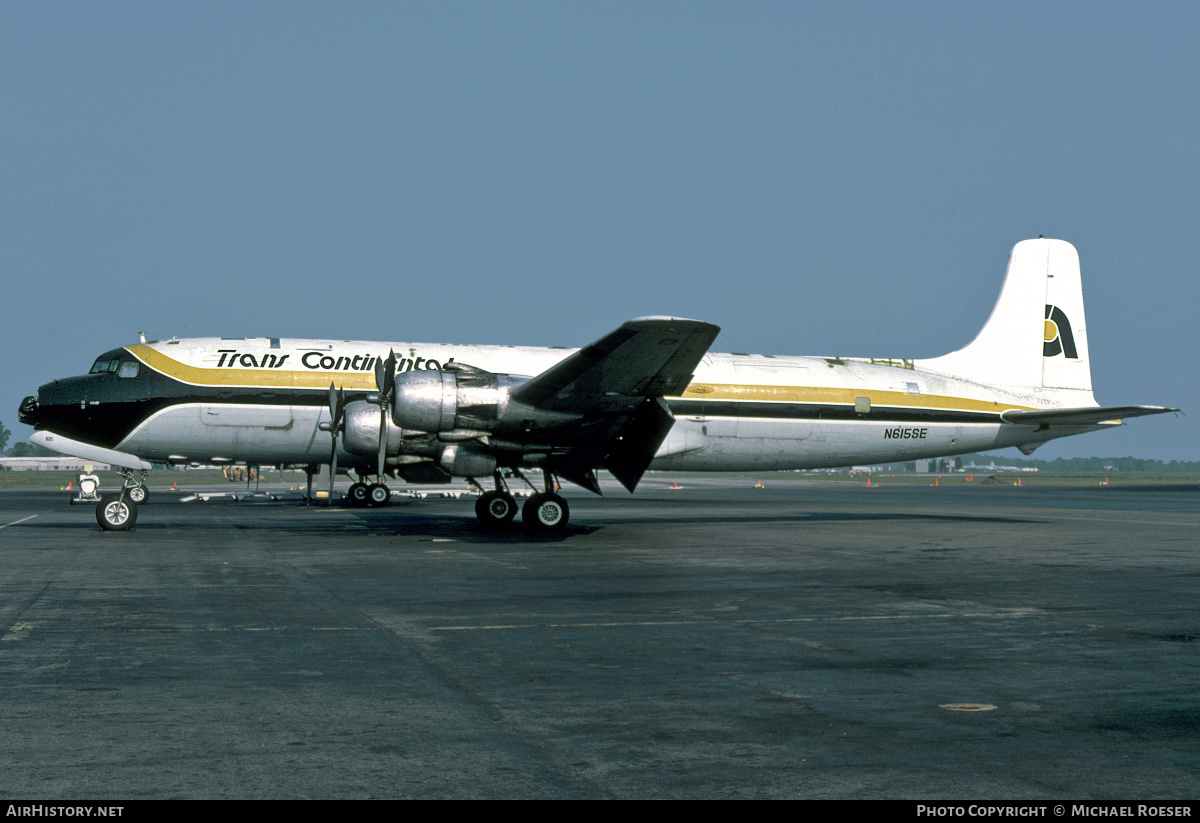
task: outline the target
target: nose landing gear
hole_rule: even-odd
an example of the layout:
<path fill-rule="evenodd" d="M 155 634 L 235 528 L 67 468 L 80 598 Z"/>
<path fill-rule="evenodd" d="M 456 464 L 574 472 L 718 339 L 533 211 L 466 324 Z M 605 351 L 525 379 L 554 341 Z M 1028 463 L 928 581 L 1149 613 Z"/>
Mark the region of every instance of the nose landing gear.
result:
<path fill-rule="evenodd" d="M 137 504 L 145 501 L 148 497 L 145 481 L 147 472 L 143 470 L 139 479 L 135 479 L 133 470 L 122 470 L 123 486 L 119 493 L 106 495 L 102 497 L 96 508 L 96 517 L 101 528 L 107 531 L 124 531 L 132 529 L 137 519 Z"/>

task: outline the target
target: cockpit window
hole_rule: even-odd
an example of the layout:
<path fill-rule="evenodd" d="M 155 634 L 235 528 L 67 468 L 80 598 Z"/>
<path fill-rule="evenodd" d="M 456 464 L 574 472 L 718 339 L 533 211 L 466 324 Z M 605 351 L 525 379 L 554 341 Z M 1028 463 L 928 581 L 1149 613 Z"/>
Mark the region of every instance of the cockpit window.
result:
<path fill-rule="evenodd" d="M 98 359 L 93 365 L 89 374 L 98 374 L 117 370 L 119 364 L 119 360 L 110 360 Z"/>
<path fill-rule="evenodd" d="M 137 376 L 139 369 L 139 363 L 136 361 L 126 361 L 119 364 L 118 378 L 131 378 Z"/>

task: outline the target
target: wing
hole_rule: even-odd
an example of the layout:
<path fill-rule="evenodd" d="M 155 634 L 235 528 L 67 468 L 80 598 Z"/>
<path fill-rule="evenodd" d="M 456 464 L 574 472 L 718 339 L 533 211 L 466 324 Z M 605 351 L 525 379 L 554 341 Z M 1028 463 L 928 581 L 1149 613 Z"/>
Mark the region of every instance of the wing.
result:
<path fill-rule="evenodd" d="M 645 317 L 630 321 L 513 390 L 509 399 L 535 408 L 582 415 L 581 425 L 587 433 L 574 448 L 553 458 L 553 468 L 560 476 L 599 493 L 594 467 L 607 468 L 628 490 L 633 491 L 675 421 L 661 397 L 679 394 L 689 385 L 696 367 L 721 329 L 715 325 L 693 320 L 663 317 Z"/>
<path fill-rule="evenodd" d="M 1141 416 L 1180 411 L 1175 408 L 1152 406 L 1114 406 L 1112 407 L 1092 407 L 1032 410 L 1010 410 L 1002 413 L 1001 418 L 1004 422 L 1016 424 L 1055 425 L 1094 425 L 1106 422 L 1119 422 L 1120 419 Z"/>
<path fill-rule="evenodd" d="M 546 410 L 577 413 L 610 412 L 636 405 L 645 399 L 682 393 L 689 383 L 696 367 L 719 332 L 719 327 L 699 321 L 664 317 L 645 317 L 628 321 L 619 328 L 578 351 L 513 391 L 511 398 L 521 403 Z"/>

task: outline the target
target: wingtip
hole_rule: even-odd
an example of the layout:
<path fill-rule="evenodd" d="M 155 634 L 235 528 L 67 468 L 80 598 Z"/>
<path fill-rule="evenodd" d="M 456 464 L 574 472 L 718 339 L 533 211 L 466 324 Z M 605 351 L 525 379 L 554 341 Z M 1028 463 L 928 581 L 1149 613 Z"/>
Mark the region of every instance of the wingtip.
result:
<path fill-rule="evenodd" d="M 719 331 L 720 327 L 705 321 L 687 318 L 670 316 L 645 316 L 632 319 L 623 324 L 627 327 L 647 327 L 668 325 L 679 328 L 706 329 Z"/>

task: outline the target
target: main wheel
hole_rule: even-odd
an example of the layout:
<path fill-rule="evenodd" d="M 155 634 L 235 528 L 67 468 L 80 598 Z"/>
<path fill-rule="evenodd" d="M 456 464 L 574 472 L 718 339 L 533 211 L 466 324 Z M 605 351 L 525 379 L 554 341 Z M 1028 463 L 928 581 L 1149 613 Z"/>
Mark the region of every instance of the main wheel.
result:
<path fill-rule="evenodd" d="M 389 505 L 391 501 L 391 493 L 389 487 L 381 483 L 377 483 L 369 486 L 367 490 L 368 501 L 370 506 L 375 507 L 380 507 Z"/>
<path fill-rule="evenodd" d="M 103 497 L 96 507 L 96 519 L 103 530 L 130 530 L 137 520 L 137 507 L 128 498 L 122 499 L 122 494 L 110 494 Z"/>
<path fill-rule="evenodd" d="M 145 485 L 139 484 L 128 489 L 127 494 L 127 499 L 137 505 L 145 503 L 148 498 L 149 492 Z"/>
<path fill-rule="evenodd" d="M 524 505 L 522 512 L 523 521 L 527 527 L 537 531 L 555 531 L 563 529 L 569 521 L 569 508 L 566 500 L 557 494 L 549 493 L 538 493 L 529 498 Z"/>
<path fill-rule="evenodd" d="M 360 482 L 355 482 L 350 487 L 347 494 L 347 498 L 351 506 L 358 507 L 366 506 L 368 502 L 368 485 Z"/>
<path fill-rule="evenodd" d="M 505 492 L 494 490 L 485 493 L 478 498 L 475 505 L 475 511 L 478 519 L 484 527 L 497 528 L 506 525 L 514 519 L 517 511 L 516 502 L 512 495 Z"/>

